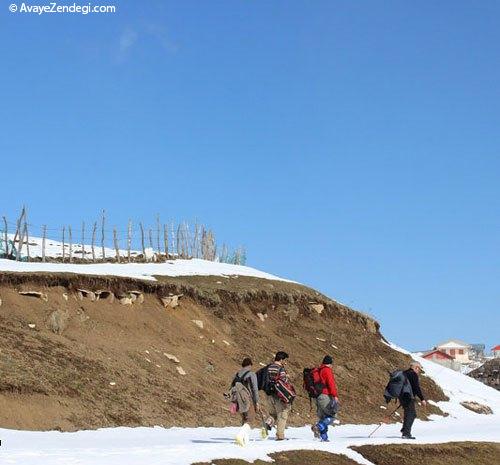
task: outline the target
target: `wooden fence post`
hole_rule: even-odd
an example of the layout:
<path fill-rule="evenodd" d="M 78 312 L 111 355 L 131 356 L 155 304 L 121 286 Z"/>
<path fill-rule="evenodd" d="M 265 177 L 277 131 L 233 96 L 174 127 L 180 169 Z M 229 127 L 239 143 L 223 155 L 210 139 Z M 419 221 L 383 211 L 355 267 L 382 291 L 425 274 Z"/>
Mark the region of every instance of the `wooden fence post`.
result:
<path fill-rule="evenodd" d="M 184 241 L 185 257 L 187 260 L 190 256 L 190 247 L 191 243 L 190 236 L 189 224 L 186 222 L 184 222 Z"/>
<path fill-rule="evenodd" d="M 5 258 L 9 258 L 9 252 L 8 233 L 8 225 L 7 220 L 5 216 L 3 216 L 4 226 L 5 230 L 4 231 L 5 251 Z"/>
<path fill-rule="evenodd" d="M 149 240 L 149 244 L 150 248 L 154 251 L 153 242 L 152 231 L 151 227 L 148 231 Z"/>
<path fill-rule="evenodd" d="M 81 241 L 81 247 L 82 259 L 85 259 L 85 222 L 82 222 Z"/>
<path fill-rule="evenodd" d="M 162 254 L 161 253 L 160 242 L 160 219 L 158 214 L 157 217 L 157 238 L 156 236 L 157 241 L 157 245 L 158 255 Z"/>
<path fill-rule="evenodd" d="M 172 254 L 176 253 L 175 252 L 175 231 L 174 222 L 172 222 L 171 227 L 171 242 L 172 248 L 171 246 Z M 178 250 L 177 253 L 178 255 Z"/>
<path fill-rule="evenodd" d="M 177 232 L 176 243 L 177 254 L 179 258 L 184 258 L 180 255 L 182 255 L 182 253 L 180 250 L 180 240 L 181 224 L 179 224 L 177 228 Z"/>
<path fill-rule="evenodd" d="M 20 224 L 18 243 L 18 247 L 17 252 L 16 259 L 18 262 L 21 258 L 21 254 L 24 242 L 24 230 Z"/>
<path fill-rule="evenodd" d="M 199 225 L 197 221 L 196 221 L 195 225 L 193 243 L 193 257 L 195 258 L 199 258 Z"/>
<path fill-rule="evenodd" d="M 95 263 L 96 259 L 95 254 L 95 241 L 96 237 L 97 221 L 95 221 L 93 226 L 92 237 L 91 245 L 92 257 L 93 262 Z"/>
<path fill-rule="evenodd" d="M 18 218 L 16 232 L 14 237 L 13 244 L 15 247 L 15 243 L 18 238 L 22 239 L 23 232 L 22 229 L 22 224 L 25 214 L 25 207 L 23 206 L 20 217 Z M 23 242 L 22 240 L 19 240 L 18 244 L 18 248 L 16 256 L 16 260 L 19 261 L 21 253 Z"/>
<path fill-rule="evenodd" d="M 62 260 L 64 264 L 65 258 L 65 226 L 63 226 L 62 233 Z"/>
<path fill-rule="evenodd" d="M 43 225 L 43 229 L 42 248 L 42 262 L 45 262 L 46 260 L 46 238 L 47 226 L 45 225 Z"/>
<path fill-rule="evenodd" d="M 116 262 L 119 263 L 120 263 L 120 256 L 118 244 L 117 233 L 116 227 L 114 227 L 113 232 L 114 248 L 115 246 Z"/>
<path fill-rule="evenodd" d="M 72 263 L 72 231 L 71 226 L 68 226 L 69 242 L 69 263 Z"/>
<path fill-rule="evenodd" d="M 129 218 L 127 233 L 127 255 L 128 261 L 130 264 L 131 260 L 131 251 L 132 231 L 132 223 L 130 219 Z"/>
<path fill-rule="evenodd" d="M 105 240 L 105 210 L 103 210 L 102 213 L 102 219 L 101 238 L 102 258 L 103 261 L 105 261 L 105 245 L 104 247 Z"/>
<path fill-rule="evenodd" d="M 165 224 L 164 227 L 164 243 L 165 257 L 165 261 L 169 260 L 168 259 L 168 254 L 169 250 L 168 243 L 168 224 Z"/>
<path fill-rule="evenodd" d="M 26 221 L 24 223 L 24 233 L 26 237 L 26 247 L 27 251 L 28 263 L 30 260 L 30 253 L 29 240 L 28 225 Z"/>
<path fill-rule="evenodd" d="M 145 246 L 144 237 L 144 230 L 142 222 L 140 222 L 141 237 L 141 241 L 142 249 L 143 259 L 146 260 Z"/>

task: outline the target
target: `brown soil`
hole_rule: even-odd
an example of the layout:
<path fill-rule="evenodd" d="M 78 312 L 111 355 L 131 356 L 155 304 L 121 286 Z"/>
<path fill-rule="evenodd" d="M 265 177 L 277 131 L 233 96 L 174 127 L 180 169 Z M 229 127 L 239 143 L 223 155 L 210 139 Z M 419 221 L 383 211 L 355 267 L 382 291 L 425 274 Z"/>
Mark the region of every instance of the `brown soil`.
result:
<path fill-rule="evenodd" d="M 496 443 L 461 442 L 453 443 L 425 445 L 385 445 L 352 447 L 375 465 L 497 465 L 500 461 L 500 444 Z M 354 465 L 358 463 L 343 455 L 313 450 L 299 450 L 295 451 L 279 452 L 270 455 L 275 465 Z M 250 462 L 239 459 L 219 459 L 208 462 L 192 464 L 194 465 L 245 465 Z M 252 465 L 267 465 L 269 461 L 255 460 Z"/>
<path fill-rule="evenodd" d="M 297 450 L 295 451 L 280 452 L 268 455 L 273 459 L 273 465 L 354 465 L 358 465 L 358 462 L 356 462 L 342 454 L 336 454 L 320 451 Z M 240 459 L 220 459 L 202 463 L 198 462 L 191 465 L 248 465 L 250 462 Z M 269 465 L 270 461 L 255 460 L 251 465 Z"/>
<path fill-rule="evenodd" d="M 302 368 L 319 363 L 325 353 L 333 355 L 341 403 L 340 420 L 344 422 L 377 422 L 385 412 L 380 407 L 388 370 L 408 365 L 409 358 L 384 344 L 375 321 L 333 301 L 311 289 L 296 284 L 242 277 L 222 278 L 218 277 L 161 278 L 156 282 L 110 277 L 42 273 L 32 274 L 0 273 L 0 399 L 0 427 L 30 429 L 52 429 L 69 430 L 121 425 L 208 426 L 237 425 L 238 419 L 229 416 L 223 394 L 244 355 L 252 356 L 256 367 L 269 361 L 276 350 L 286 350 L 290 355 L 289 369 L 300 395 L 295 403 L 290 425 L 309 423 L 314 416 L 300 387 Z M 146 294 L 144 303 L 125 306 L 107 301 L 77 300 L 76 288 L 107 289 L 117 293 L 127 290 L 141 290 Z M 445 400 L 444 393 L 429 379 L 424 377 L 422 381 L 424 391 L 431 400 Z M 67 327 L 58 335 L 50 329 L 49 318 L 56 309 L 67 321 Z M 184 294 L 177 309 L 163 308 L 158 296 Z M 36 290 L 47 294 L 48 301 L 18 294 L 18 290 Z M 180 375 L 174 362 L 168 360 L 164 353 L 176 355 L 187 375 Z M 309 307 L 311 302 L 322 303 L 325 308 L 321 315 Z M 202 320 L 202 330 L 192 320 Z M 263 321 L 257 316 L 258 312 L 268 316 Z M 436 413 L 438 409 L 430 408 L 427 413 Z"/>
<path fill-rule="evenodd" d="M 500 462 L 500 443 L 459 442 L 454 443 L 421 445 L 394 445 L 366 446 L 352 447 L 375 465 L 490 465 L 498 465 Z"/>

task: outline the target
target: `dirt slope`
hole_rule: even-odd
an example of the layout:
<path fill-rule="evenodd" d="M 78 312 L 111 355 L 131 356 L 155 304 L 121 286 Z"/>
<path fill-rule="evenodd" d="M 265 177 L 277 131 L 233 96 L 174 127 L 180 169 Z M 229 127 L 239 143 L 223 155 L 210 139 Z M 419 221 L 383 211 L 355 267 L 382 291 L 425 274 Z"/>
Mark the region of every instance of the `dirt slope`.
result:
<path fill-rule="evenodd" d="M 377 465 L 452 465 L 498 465 L 500 462 L 500 443 L 460 442 L 454 443 L 421 445 L 394 445 L 368 446 L 353 447 L 353 449 L 360 453 L 368 460 Z"/>
<path fill-rule="evenodd" d="M 273 460 L 273 465 L 354 465 L 358 465 L 358 463 L 344 455 L 318 451 L 297 450 L 295 451 L 279 452 L 269 455 Z M 239 459 L 218 459 L 210 462 L 199 462 L 191 465 L 248 465 L 250 462 Z M 269 465 L 269 461 L 258 460 L 251 462 L 253 465 Z"/>
<path fill-rule="evenodd" d="M 500 461 L 500 444 L 496 443 L 461 442 L 453 443 L 426 445 L 387 445 L 354 447 L 354 449 L 375 465 L 497 465 Z M 354 465 L 358 463 L 345 456 L 321 451 L 296 450 L 296 451 L 279 452 L 270 455 L 275 465 Z M 209 462 L 192 465 L 244 465 L 249 463 L 239 459 L 220 459 Z M 270 462 L 259 460 L 255 460 L 252 465 L 264 465 Z"/>
<path fill-rule="evenodd" d="M 318 364 L 325 353 L 333 354 L 341 402 L 340 419 L 345 422 L 377 422 L 384 412 L 380 407 L 388 370 L 408 365 L 409 358 L 389 348 L 382 340 L 376 322 L 303 286 L 275 281 L 240 277 L 223 278 L 218 277 L 161 278 L 156 282 L 93 276 L 0 273 L 0 427 L 31 429 L 52 429 L 69 430 L 121 425 L 214 426 L 237 424 L 237 419 L 230 417 L 222 395 L 244 355 L 252 356 L 256 365 L 268 362 L 276 350 L 286 350 L 291 355 L 290 370 L 296 383 L 300 387 L 302 367 Z M 144 302 L 124 307 L 118 301 L 79 299 L 77 288 L 92 290 L 106 289 L 117 293 L 133 290 L 144 291 Z M 295 425 L 307 423 L 314 417 L 300 388 L 301 395 L 296 401 L 290 424 Z M 440 401 L 446 397 L 431 380 L 423 378 L 423 387 L 429 398 Z M 170 294 L 182 294 L 178 308 L 164 308 L 159 298 Z M 36 290 L 46 294 L 47 300 L 19 295 L 21 290 Z M 53 333 L 54 311 L 65 327 L 60 334 Z M 311 302 L 323 304 L 324 309 L 320 314 L 311 306 Z M 175 355 L 180 363 L 168 359 L 164 354 Z M 187 375 L 178 374 L 179 366 Z"/>

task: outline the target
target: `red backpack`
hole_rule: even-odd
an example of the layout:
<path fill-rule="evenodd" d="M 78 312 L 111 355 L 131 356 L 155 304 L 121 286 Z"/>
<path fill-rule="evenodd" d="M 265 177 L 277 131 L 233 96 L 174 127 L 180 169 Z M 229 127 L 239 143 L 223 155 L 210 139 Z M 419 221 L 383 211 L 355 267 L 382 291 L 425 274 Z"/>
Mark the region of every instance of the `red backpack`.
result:
<path fill-rule="evenodd" d="M 321 381 L 320 374 L 320 368 L 316 367 L 312 368 L 303 368 L 303 386 L 305 390 L 308 394 L 310 399 L 318 397 L 322 392 L 325 386 Z"/>

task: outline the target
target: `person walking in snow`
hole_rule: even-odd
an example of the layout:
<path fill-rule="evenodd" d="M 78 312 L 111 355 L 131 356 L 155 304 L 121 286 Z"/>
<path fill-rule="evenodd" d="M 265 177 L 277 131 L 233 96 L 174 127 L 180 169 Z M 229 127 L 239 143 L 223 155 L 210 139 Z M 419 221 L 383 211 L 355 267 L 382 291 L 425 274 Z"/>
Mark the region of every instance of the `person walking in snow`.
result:
<path fill-rule="evenodd" d="M 254 412 L 260 413 L 258 386 L 256 374 L 252 370 L 252 361 L 249 357 L 245 357 L 242 362 L 240 370 L 235 375 L 231 384 L 231 395 L 233 399 L 238 405 L 238 411 L 241 415 L 242 425 L 243 425 L 252 421 L 254 416 Z"/>
<path fill-rule="evenodd" d="M 328 426 L 334 421 L 338 408 L 338 392 L 332 367 L 333 363 L 333 359 L 330 355 L 326 355 L 323 359 L 322 363 L 317 370 L 320 386 L 323 386 L 322 391 L 315 400 L 316 401 L 318 422 L 311 427 L 315 437 L 319 438 L 323 441 L 328 441 Z"/>
<path fill-rule="evenodd" d="M 423 372 L 422 365 L 416 361 L 412 361 L 409 368 L 403 372 L 406 378 L 410 384 L 412 393 L 408 392 L 404 392 L 399 399 L 400 403 L 403 408 L 404 412 L 403 426 L 401 430 L 403 439 L 416 439 L 411 433 L 413 423 L 417 415 L 415 405 L 415 397 L 419 398 L 424 406 L 427 404 L 421 389 L 419 381 L 419 374 Z"/>
<path fill-rule="evenodd" d="M 278 384 L 291 392 L 293 397 L 285 402 L 283 395 L 281 397 L 276 391 L 276 386 L 272 391 L 266 392 L 269 408 L 269 413 L 276 425 L 276 440 L 280 441 L 285 439 L 285 430 L 288 417 L 295 392 L 288 375 L 286 369 L 287 360 L 289 356 L 286 352 L 278 351 L 275 356 L 274 361 L 267 368 L 267 375 L 272 387 Z"/>

